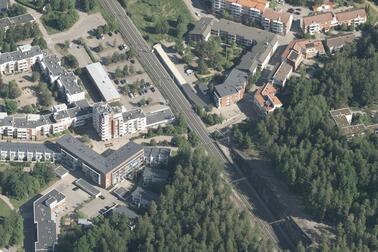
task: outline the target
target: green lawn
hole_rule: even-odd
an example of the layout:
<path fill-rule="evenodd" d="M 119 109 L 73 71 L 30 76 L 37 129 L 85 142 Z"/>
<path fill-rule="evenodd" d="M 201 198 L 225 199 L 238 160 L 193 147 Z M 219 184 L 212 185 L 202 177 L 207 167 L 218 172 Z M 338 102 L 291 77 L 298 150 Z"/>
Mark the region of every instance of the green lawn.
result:
<path fill-rule="evenodd" d="M 134 23 L 142 33 L 144 35 L 148 35 L 148 42 L 152 44 L 158 42 L 162 40 L 173 41 L 175 38 L 175 27 L 177 18 L 180 14 L 182 15 L 192 22 L 192 18 L 189 11 L 183 2 L 183 0 L 143 0 L 145 1 L 137 0 L 130 0 L 128 3 L 128 12 L 132 19 Z M 169 26 L 170 28 L 168 34 L 163 35 L 154 33 L 154 23 L 150 21 L 152 16 L 158 17 L 162 17 L 168 19 Z"/>
<path fill-rule="evenodd" d="M 6 217 L 10 215 L 11 211 L 11 210 L 7 205 L 1 198 L 0 201 L 0 216 L 2 217 Z"/>

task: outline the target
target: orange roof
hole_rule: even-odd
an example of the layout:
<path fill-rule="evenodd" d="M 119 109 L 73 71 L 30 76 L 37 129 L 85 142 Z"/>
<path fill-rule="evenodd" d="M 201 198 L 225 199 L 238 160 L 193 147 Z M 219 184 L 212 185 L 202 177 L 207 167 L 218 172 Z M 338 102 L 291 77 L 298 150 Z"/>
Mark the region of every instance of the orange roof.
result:
<path fill-rule="evenodd" d="M 344 21 L 348 21 L 354 19 L 358 17 L 366 17 L 366 14 L 365 9 L 354 9 L 356 10 L 351 10 L 337 13 L 335 14 L 338 21 L 340 22 Z"/>
<path fill-rule="evenodd" d="M 291 41 L 282 54 L 282 58 L 287 58 L 290 52 L 293 50 L 297 51 L 299 53 L 305 53 L 305 49 L 312 47 L 315 47 L 319 54 L 324 54 L 325 52 L 325 50 L 323 44 L 321 40 L 314 40 L 302 39 L 298 39 L 300 40 L 295 40 Z"/>
<path fill-rule="evenodd" d="M 275 96 L 276 92 L 276 90 L 272 84 L 268 83 L 261 87 L 256 91 L 255 95 L 255 99 L 258 104 L 268 112 L 274 111 L 273 110 L 277 107 L 281 107 L 282 105 L 281 101 Z"/>
<path fill-rule="evenodd" d="M 243 7 L 248 8 L 252 8 L 257 9 L 261 11 L 265 11 L 263 10 L 268 6 L 268 2 L 265 0 L 225 0 L 228 2 L 238 4 L 242 6 Z"/>
<path fill-rule="evenodd" d="M 333 19 L 333 14 L 330 12 L 327 12 L 323 13 L 310 16 L 303 17 L 303 23 L 304 27 L 306 27 L 313 23 L 327 24 L 328 23 L 330 24 Z"/>
<path fill-rule="evenodd" d="M 289 21 L 291 14 L 289 14 L 285 12 L 279 11 L 275 11 L 269 8 L 265 9 L 262 16 L 265 18 L 272 20 L 279 20 L 286 24 Z"/>

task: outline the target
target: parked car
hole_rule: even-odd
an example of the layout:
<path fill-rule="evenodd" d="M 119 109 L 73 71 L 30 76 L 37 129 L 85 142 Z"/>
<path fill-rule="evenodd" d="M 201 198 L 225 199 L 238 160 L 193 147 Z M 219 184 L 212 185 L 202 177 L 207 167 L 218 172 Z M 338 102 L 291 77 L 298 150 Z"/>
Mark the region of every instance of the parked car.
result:
<path fill-rule="evenodd" d="M 108 32 L 108 35 L 111 36 L 113 35 L 112 32 Z"/>
<path fill-rule="evenodd" d="M 99 198 L 103 200 L 106 198 L 102 195 L 100 195 Z"/>
<path fill-rule="evenodd" d="M 152 87 L 149 89 L 153 92 L 155 92 L 155 89 L 156 88 Z"/>
<path fill-rule="evenodd" d="M 114 82 L 116 82 L 114 83 L 118 85 L 119 84 L 119 80 L 117 78 Z"/>
<path fill-rule="evenodd" d="M 300 12 L 296 12 L 293 14 L 297 15 L 300 15 Z"/>

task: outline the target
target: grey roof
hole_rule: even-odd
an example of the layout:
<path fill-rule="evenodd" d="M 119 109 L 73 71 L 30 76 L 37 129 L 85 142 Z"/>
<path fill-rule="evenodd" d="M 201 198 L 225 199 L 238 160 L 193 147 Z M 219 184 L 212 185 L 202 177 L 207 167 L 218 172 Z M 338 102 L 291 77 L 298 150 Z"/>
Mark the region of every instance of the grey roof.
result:
<path fill-rule="evenodd" d="M 129 219 L 137 219 L 139 217 L 134 211 L 130 210 L 127 206 L 119 205 L 113 209 L 112 212 L 115 213 L 126 215 Z"/>
<path fill-rule="evenodd" d="M 12 116 L 7 116 L 0 120 L 0 125 L 3 126 L 12 126 L 14 125 L 14 121 Z"/>
<path fill-rule="evenodd" d="M 213 18 L 207 17 L 202 17 L 202 18 L 194 23 L 194 27 L 193 30 L 190 31 L 189 34 L 201 35 L 206 36 L 210 31 L 211 33 L 211 27 L 213 20 Z"/>
<path fill-rule="evenodd" d="M 353 42 L 355 39 L 355 35 L 352 33 L 347 33 L 349 34 L 345 34 L 333 37 L 327 38 L 325 41 L 325 43 L 329 50 L 330 49 L 335 48 L 339 48 L 346 44 L 348 44 L 353 43 Z"/>
<path fill-rule="evenodd" d="M 134 110 L 127 111 L 122 114 L 124 122 L 129 121 L 127 120 L 132 120 L 137 118 L 141 118 L 145 117 L 145 114 L 141 111 L 143 110 L 138 109 L 134 109 Z"/>
<path fill-rule="evenodd" d="M 50 73 L 54 76 L 58 76 L 64 73 L 66 71 L 61 67 L 60 62 L 60 60 L 58 56 L 54 54 L 45 56 L 42 61 L 45 65 Z"/>
<path fill-rule="evenodd" d="M 14 127 L 19 128 L 32 128 L 41 127 L 39 126 L 47 125 L 52 123 L 51 118 L 50 119 L 51 114 L 47 114 L 49 115 L 42 115 L 36 120 L 28 119 L 26 115 L 22 116 L 15 116 L 13 117 Z"/>
<path fill-rule="evenodd" d="M 83 116 L 88 115 L 93 113 L 93 108 L 89 106 L 85 106 L 85 103 L 76 103 L 77 106 L 74 107 L 67 110 L 68 113 L 71 118 Z"/>
<path fill-rule="evenodd" d="M 167 170 L 154 168 L 146 167 L 143 172 L 143 178 L 146 179 L 153 179 L 162 181 L 166 181 L 167 180 L 169 176 L 169 172 Z"/>
<path fill-rule="evenodd" d="M 170 157 L 171 151 L 169 148 L 163 148 L 146 146 L 144 148 L 144 154 L 146 158 L 151 158 L 158 160 L 162 159 L 166 159 Z"/>
<path fill-rule="evenodd" d="M 143 147 L 140 145 L 133 142 L 129 142 L 111 154 L 106 157 L 103 156 L 94 151 L 87 146 L 76 138 L 70 135 L 65 135 L 56 142 L 59 146 L 69 152 L 73 155 L 79 158 L 85 163 L 97 171 L 105 174 L 111 171 L 122 163 L 135 155 L 141 151 L 143 151 Z"/>
<path fill-rule="evenodd" d="M 157 124 L 162 123 L 166 121 L 173 121 L 175 117 L 172 112 L 170 108 L 169 107 L 158 111 L 147 113 L 146 114 L 146 121 L 147 127 Z"/>
<path fill-rule="evenodd" d="M 189 100 L 197 106 L 201 106 L 204 107 L 208 104 L 200 98 L 193 90 L 191 86 L 192 85 L 185 83 L 187 84 L 183 84 L 181 87 L 184 93 Z"/>
<path fill-rule="evenodd" d="M 278 37 L 274 33 L 253 27 L 247 26 L 240 23 L 239 23 L 224 19 L 220 19 L 219 21 L 214 21 L 213 23 L 212 30 L 219 31 L 223 31 L 228 33 L 229 34 L 238 36 L 243 37 L 243 38 L 248 40 L 255 41 L 257 44 L 266 42 L 271 43 L 275 41 L 278 41 Z"/>
<path fill-rule="evenodd" d="M 101 192 L 93 186 L 88 182 L 85 180 L 81 178 L 78 178 L 74 183 L 80 188 L 89 194 L 94 197 L 97 197 L 101 195 Z"/>
<path fill-rule="evenodd" d="M 30 48 L 31 49 L 26 51 L 22 51 L 19 49 L 17 50 L 12 52 L 8 52 L 0 54 L 0 64 L 3 64 L 10 61 L 16 61 L 25 59 L 39 55 L 41 55 L 43 54 L 39 46 L 34 46 Z"/>
<path fill-rule="evenodd" d="M 146 190 L 143 188 L 139 186 L 132 192 L 132 197 L 133 199 L 137 198 L 141 198 L 146 201 L 150 202 L 151 201 L 156 201 L 159 197 L 160 196 L 156 193 Z"/>
<path fill-rule="evenodd" d="M 18 15 L 20 16 L 11 17 L 9 18 L 12 25 L 18 25 L 23 24 L 34 21 L 35 20 L 33 16 L 32 15 L 27 13 L 28 14 Z"/>
<path fill-rule="evenodd" d="M 62 111 L 55 112 L 52 116 L 53 118 L 56 122 L 65 118 L 69 118 L 70 116 L 68 112 L 68 110 L 60 110 Z"/>
<path fill-rule="evenodd" d="M 56 241 L 56 224 L 54 216 L 52 215 L 50 207 L 46 206 L 46 201 L 51 200 L 57 200 L 57 202 L 61 202 L 66 197 L 55 189 L 45 195 L 41 197 L 33 203 L 33 211 L 34 221 L 37 225 L 37 240 L 35 243 L 35 251 L 41 250 L 46 251 L 53 251 Z"/>
<path fill-rule="evenodd" d="M 241 58 L 239 64 L 235 67 L 238 69 L 250 72 L 253 72 L 258 67 L 258 63 L 255 59 L 257 50 L 252 50 L 254 51 L 249 51 L 244 54 Z"/>
<path fill-rule="evenodd" d="M 54 153 L 55 151 L 49 146 L 44 143 L 32 143 L 24 142 L 20 143 L 14 142 L 0 142 L 0 151 L 19 151 L 24 152 L 28 151 L 30 152 L 49 153 Z"/>
<path fill-rule="evenodd" d="M 290 72 L 292 71 L 293 67 L 285 61 L 283 61 L 280 65 L 276 72 L 274 73 L 273 78 L 282 82 L 286 79 L 288 78 Z"/>
<path fill-rule="evenodd" d="M 30 14 L 25 14 L 21 15 L 13 17 L 7 17 L 0 19 L 0 28 L 6 29 L 7 28 L 12 25 L 20 25 L 31 22 L 35 20 L 33 16 Z"/>
<path fill-rule="evenodd" d="M 110 79 L 107 73 L 101 63 L 98 62 L 87 65 L 86 67 L 87 73 L 91 76 L 92 80 L 105 101 L 108 102 L 116 101 L 120 99 L 120 95 Z"/>
<path fill-rule="evenodd" d="M 66 92 L 71 95 L 76 94 L 83 92 L 84 92 L 83 87 L 78 84 L 75 74 L 72 72 L 63 72 L 59 78 Z"/>
<path fill-rule="evenodd" d="M 221 97 L 222 97 L 234 94 L 238 92 L 243 88 L 244 88 L 245 84 L 248 79 L 248 75 L 249 74 L 244 71 L 234 68 L 227 77 L 225 81 L 221 84 L 214 87 L 217 94 Z"/>

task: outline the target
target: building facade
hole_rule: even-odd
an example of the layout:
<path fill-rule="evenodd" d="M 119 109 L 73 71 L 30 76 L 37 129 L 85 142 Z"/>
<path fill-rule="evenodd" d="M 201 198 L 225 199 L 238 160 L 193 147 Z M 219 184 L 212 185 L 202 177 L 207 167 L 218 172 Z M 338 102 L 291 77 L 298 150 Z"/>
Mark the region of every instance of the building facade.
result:
<path fill-rule="evenodd" d="M 0 53 L 0 75 L 7 75 L 24 72 L 30 70 L 33 65 L 37 62 L 43 60 L 43 54 L 39 46 L 19 46 L 16 51 L 4 53 Z"/>
<path fill-rule="evenodd" d="M 78 169 L 82 171 L 89 180 L 104 188 L 107 188 L 120 182 L 126 179 L 126 177 L 143 167 L 144 163 L 144 147 L 133 142 L 129 142 L 117 150 L 113 151 L 110 155 L 104 156 L 99 154 L 91 149 L 73 136 L 65 135 L 58 140 L 57 143 L 61 152 L 60 162 L 65 166 L 71 170 Z"/>

